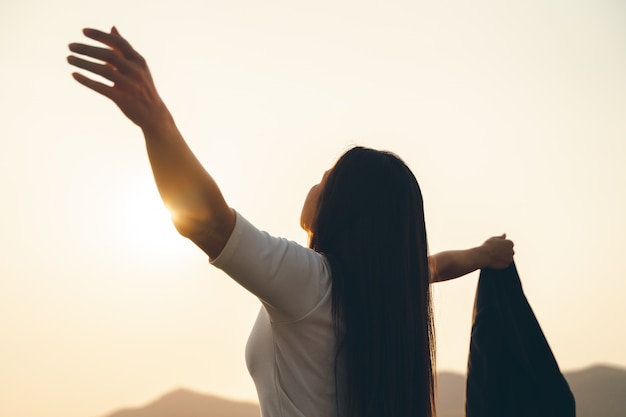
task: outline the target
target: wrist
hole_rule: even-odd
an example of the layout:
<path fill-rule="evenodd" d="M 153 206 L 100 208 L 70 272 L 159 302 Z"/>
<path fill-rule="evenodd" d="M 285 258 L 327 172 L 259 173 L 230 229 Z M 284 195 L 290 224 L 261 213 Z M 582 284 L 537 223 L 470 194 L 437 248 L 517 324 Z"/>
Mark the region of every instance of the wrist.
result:
<path fill-rule="evenodd" d="M 483 245 L 476 247 L 472 249 L 472 255 L 476 262 L 477 269 L 481 269 L 490 266 L 491 262 L 491 255 L 488 249 Z"/>
<path fill-rule="evenodd" d="M 166 137 L 170 135 L 172 131 L 177 130 L 173 118 L 167 108 L 165 106 L 159 111 L 153 112 L 150 118 L 140 126 L 146 139 L 151 138 Z"/>

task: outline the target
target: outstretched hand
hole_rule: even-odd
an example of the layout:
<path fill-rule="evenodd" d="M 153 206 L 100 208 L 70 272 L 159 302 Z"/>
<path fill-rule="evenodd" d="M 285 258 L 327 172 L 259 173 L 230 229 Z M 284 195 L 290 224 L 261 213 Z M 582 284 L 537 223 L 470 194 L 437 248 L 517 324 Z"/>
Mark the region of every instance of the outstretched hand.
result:
<path fill-rule="evenodd" d="M 100 47 L 77 43 L 71 43 L 68 48 L 76 54 L 96 59 L 105 63 L 97 63 L 72 55 L 68 56 L 67 60 L 72 65 L 103 77 L 114 84 L 110 86 L 94 80 L 76 72 L 72 74 L 76 81 L 112 100 L 128 118 L 144 130 L 156 129 L 159 122 L 169 114 L 157 91 L 145 60 L 120 34 L 114 26 L 109 34 L 95 29 L 83 29 L 84 35 L 103 44 L 108 47 Z"/>
<path fill-rule="evenodd" d="M 486 267 L 494 269 L 503 269 L 510 265 L 513 261 L 514 250 L 513 249 L 514 243 L 510 240 L 506 239 L 506 234 L 489 238 L 483 243 L 482 248 L 488 256 L 489 262 Z"/>

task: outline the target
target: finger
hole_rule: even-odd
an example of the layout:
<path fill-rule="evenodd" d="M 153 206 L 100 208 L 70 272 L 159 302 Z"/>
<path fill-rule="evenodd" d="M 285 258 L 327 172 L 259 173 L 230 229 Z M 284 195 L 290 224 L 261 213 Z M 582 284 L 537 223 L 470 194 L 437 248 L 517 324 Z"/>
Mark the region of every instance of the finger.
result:
<path fill-rule="evenodd" d="M 112 99 L 113 93 L 113 87 L 111 87 L 86 77 L 79 73 L 72 73 L 73 78 L 81 84 L 103 95 L 108 98 Z"/>
<path fill-rule="evenodd" d="M 67 58 L 68 63 L 76 67 L 84 69 L 93 73 L 101 76 L 111 81 L 116 84 L 122 83 L 123 78 L 122 74 L 113 67 L 114 66 L 100 64 L 90 61 L 85 60 L 75 56 L 70 55 Z"/>
<path fill-rule="evenodd" d="M 73 52 L 106 62 L 112 65 L 121 72 L 126 73 L 131 72 L 131 65 L 118 53 L 110 49 L 77 43 L 73 43 L 69 45 L 69 49 Z"/>
<path fill-rule="evenodd" d="M 101 42 L 116 50 L 120 51 L 126 58 L 140 62 L 144 61 L 143 57 L 132 47 L 128 41 L 121 36 L 115 27 L 112 28 L 112 33 L 108 33 L 94 29 L 88 28 L 84 29 L 83 32 L 87 37 Z"/>

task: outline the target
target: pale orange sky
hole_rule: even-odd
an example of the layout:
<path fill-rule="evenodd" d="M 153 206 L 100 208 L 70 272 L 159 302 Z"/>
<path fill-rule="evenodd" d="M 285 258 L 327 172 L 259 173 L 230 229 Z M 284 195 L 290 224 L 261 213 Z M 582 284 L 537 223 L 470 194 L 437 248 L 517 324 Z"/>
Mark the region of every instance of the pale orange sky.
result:
<path fill-rule="evenodd" d="M 82 40 L 81 27 L 108 28 L 114 23 L 147 59 L 158 87 L 192 148 L 220 184 L 229 203 L 261 228 L 306 244 L 306 236 L 298 228 L 299 209 L 309 188 L 350 144 L 360 144 L 395 151 L 412 167 L 423 189 L 431 252 L 469 247 L 504 231 L 516 242 L 516 260 L 526 294 L 563 370 L 603 363 L 626 367 L 626 276 L 626 222 L 626 4 L 616 1 L 447 2 L 443 5 L 404 1 L 381 5 L 361 1 L 275 2 L 125 1 L 10 1 L 0 5 L 2 151 L 0 155 L 2 206 L 0 245 L 0 416 L 99 416 L 120 406 L 141 404 L 178 386 L 238 398 L 255 399 L 254 388 L 245 368 L 243 350 L 259 302 L 210 265 L 202 253 L 176 234 L 156 195 L 139 131 L 111 103 L 73 82 L 66 60 L 68 42 Z M 436 287 L 435 302 L 439 369 L 464 371 L 477 273 Z"/>

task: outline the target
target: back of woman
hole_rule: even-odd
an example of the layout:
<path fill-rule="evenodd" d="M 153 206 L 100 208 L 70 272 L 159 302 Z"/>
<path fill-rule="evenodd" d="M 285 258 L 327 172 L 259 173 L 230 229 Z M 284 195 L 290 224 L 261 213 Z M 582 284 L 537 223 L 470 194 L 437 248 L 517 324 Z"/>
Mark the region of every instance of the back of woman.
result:
<path fill-rule="evenodd" d="M 421 192 L 414 176 L 402 161 L 393 154 L 358 147 L 347 151 L 329 173 L 321 193 L 317 214 L 311 232 L 311 247 L 326 256 L 331 267 L 333 314 L 337 334 L 338 364 L 346 369 L 336 371 L 345 376 L 345 391 L 340 388 L 340 400 L 344 402 L 348 417 L 389 416 L 432 416 L 434 406 L 434 343 L 426 233 Z"/>

